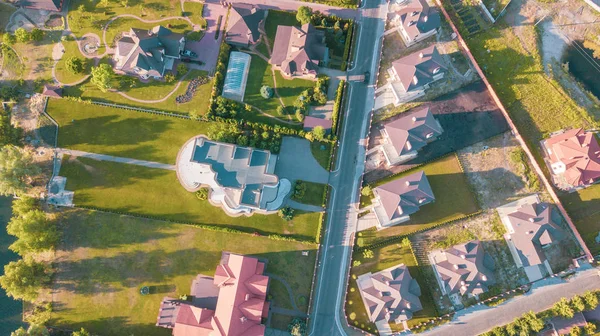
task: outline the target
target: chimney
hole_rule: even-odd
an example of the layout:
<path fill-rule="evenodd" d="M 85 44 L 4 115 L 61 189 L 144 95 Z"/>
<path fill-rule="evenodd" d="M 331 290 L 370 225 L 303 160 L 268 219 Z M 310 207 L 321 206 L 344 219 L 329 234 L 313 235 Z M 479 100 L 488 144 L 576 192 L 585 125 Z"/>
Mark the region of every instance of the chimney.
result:
<path fill-rule="evenodd" d="M 463 254 L 462 254 L 460 256 L 462 259 L 466 259 L 466 256 Z"/>
<path fill-rule="evenodd" d="M 247 318 L 245 316 L 241 316 L 243 317 L 240 317 L 240 321 L 243 323 L 247 321 Z"/>
<path fill-rule="evenodd" d="M 424 16 L 423 18 L 423 22 L 427 22 L 428 18 L 428 16 Z"/>
<path fill-rule="evenodd" d="M 455 270 L 458 270 L 459 266 L 456 264 L 454 264 L 453 267 Z"/>
<path fill-rule="evenodd" d="M 425 55 L 421 52 L 419 55 L 420 58 L 423 58 L 424 56 Z"/>
<path fill-rule="evenodd" d="M 406 183 L 405 181 L 406 186 L 410 186 L 411 184 L 411 182 L 407 180 Z"/>
<path fill-rule="evenodd" d="M 416 85 L 418 84 L 418 80 L 416 76 L 413 76 L 413 84 Z"/>
<path fill-rule="evenodd" d="M 530 217 L 529 220 L 529 221 L 533 223 L 534 221 L 535 223 L 535 218 L 534 217 Z"/>
<path fill-rule="evenodd" d="M 416 116 L 413 116 L 412 119 L 413 122 L 416 122 L 417 120 Z"/>
<path fill-rule="evenodd" d="M 464 286 L 466 283 L 464 280 L 461 280 L 460 284 Z"/>

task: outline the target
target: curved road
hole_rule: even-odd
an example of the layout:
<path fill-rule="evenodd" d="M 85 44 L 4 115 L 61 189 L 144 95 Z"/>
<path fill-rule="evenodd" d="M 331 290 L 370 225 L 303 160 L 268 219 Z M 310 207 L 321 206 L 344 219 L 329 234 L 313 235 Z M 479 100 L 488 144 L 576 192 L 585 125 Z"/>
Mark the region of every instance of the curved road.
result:
<path fill-rule="evenodd" d="M 349 81 L 348 95 L 349 99 L 345 113 L 336 168 L 331 174 L 329 182 L 333 189 L 332 195 L 328 210 L 329 214 L 320 254 L 314 293 L 309 319 L 309 336 L 362 334 L 347 327 L 343 310 L 352 243 L 352 235 L 356 231 L 357 217 L 358 192 L 364 169 L 365 147 L 371 113 L 374 103 L 375 88 L 373 84 L 378 70 L 381 42 L 384 30 L 387 3 L 383 0 L 365 0 L 360 12 L 360 17 L 357 21 L 359 28 L 354 58 L 355 63 L 348 73 L 349 76 L 363 75 L 367 70 L 372 74 L 369 86 L 360 81 Z"/>

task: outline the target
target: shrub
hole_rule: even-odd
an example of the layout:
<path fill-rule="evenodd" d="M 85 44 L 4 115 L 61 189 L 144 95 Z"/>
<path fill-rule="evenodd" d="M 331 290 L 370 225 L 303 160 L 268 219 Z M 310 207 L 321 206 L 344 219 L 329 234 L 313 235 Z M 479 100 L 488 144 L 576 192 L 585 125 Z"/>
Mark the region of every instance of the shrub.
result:
<path fill-rule="evenodd" d="M 595 309 L 598 305 L 598 297 L 596 293 L 591 291 L 586 291 L 583 295 L 583 302 L 584 300 L 586 306 L 586 310 L 591 310 Z"/>
<path fill-rule="evenodd" d="M 319 141 L 323 141 L 325 137 L 326 133 L 325 129 L 321 126 L 316 126 L 312 131 L 313 136 L 315 140 Z"/>
<path fill-rule="evenodd" d="M 188 66 L 184 63 L 179 63 L 177 67 L 177 73 L 180 77 L 181 76 L 188 72 Z"/>
<path fill-rule="evenodd" d="M 164 78 L 167 83 L 171 83 L 175 81 L 176 79 L 174 74 L 170 73 L 169 73 L 165 75 Z"/>
<path fill-rule="evenodd" d="M 374 253 L 373 251 L 369 249 L 366 249 L 362 251 L 363 257 L 365 259 L 370 259 L 374 258 Z"/>
<path fill-rule="evenodd" d="M 332 134 L 337 134 L 337 130 L 339 115 L 341 110 L 343 97 L 343 94 L 345 86 L 345 81 L 341 80 L 339 84 L 336 92 L 336 96 L 333 108 L 332 117 Z"/>
<path fill-rule="evenodd" d="M 355 320 L 356 318 L 356 314 L 355 312 L 351 312 L 349 315 L 350 320 Z"/>
<path fill-rule="evenodd" d="M 272 88 L 266 85 L 263 85 L 260 90 L 260 93 L 263 98 L 268 99 L 272 98 L 274 92 Z"/>
<path fill-rule="evenodd" d="M 196 191 L 196 193 L 195 194 L 198 199 L 203 201 L 208 199 L 208 189 L 206 188 L 201 188 L 200 190 Z"/>
<path fill-rule="evenodd" d="M 292 220 L 294 212 L 294 209 L 293 209 L 289 207 L 285 207 L 281 209 L 280 209 L 278 213 L 279 216 L 285 220 L 288 221 Z"/>
<path fill-rule="evenodd" d="M 16 40 L 19 42 L 28 42 L 31 38 L 31 37 L 30 33 L 25 30 L 25 29 L 21 27 L 16 30 L 15 31 Z"/>
<path fill-rule="evenodd" d="M 361 191 L 361 195 L 366 196 L 370 196 L 372 194 L 372 190 L 370 186 L 366 185 L 368 186 L 363 187 Z"/>
<path fill-rule="evenodd" d="M 585 310 L 585 303 L 582 297 L 577 295 L 573 297 L 570 302 L 571 306 L 575 313 L 576 312 L 581 312 Z"/>
<path fill-rule="evenodd" d="M 292 336 L 302 336 L 306 334 L 306 320 L 301 318 L 295 317 L 292 321 L 288 326 L 288 330 Z"/>
<path fill-rule="evenodd" d="M 346 71 L 348 66 L 348 60 L 349 62 L 351 48 L 353 31 L 354 27 L 354 23 L 355 22 L 351 21 L 347 24 L 349 25 L 347 32 L 344 49 L 343 54 L 341 69 L 342 71 Z"/>
<path fill-rule="evenodd" d="M 361 265 L 361 261 L 359 260 L 354 260 L 352 265 L 354 266 L 352 267 L 356 267 Z"/>
<path fill-rule="evenodd" d="M 74 74 L 78 74 L 83 72 L 84 70 L 84 64 L 82 59 L 74 56 L 67 59 L 65 64 L 68 71 Z"/>
<path fill-rule="evenodd" d="M 11 46 L 15 44 L 17 41 L 17 40 L 16 36 L 8 33 L 3 34 L 3 38 L 2 42 L 7 45 Z"/>
<path fill-rule="evenodd" d="M 300 122 L 303 122 L 304 120 L 304 113 L 303 115 L 302 110 L 298 109 L 297 109 L 295 113 L 295 115 L 296 119 Z"/>
<path fill-rule="evenodd" d="M 312 10 L 310 7 L 306 6 L 300 6 L 297 11 L 296 18 L 301 24 L 305 24 L 310 22 L 311 20 L 312 14 Z"/>
<path fill-rule="evenodd" d="M 41 30 L 37 28 L 33 28 L 30 34 L 30 38 L 34 41 L 38 41 L 37 42 L 41 41 L 44 37 L 44 31 Z"/>
<path fill-rule="evenodd" d="M 573 318 L 574 314 L 575 313 L 568 300 L 564 298 L 561 299 L 561 300 L 556 303 L 555 304 L 552 309 L 555 314 L 562 317 L 570 319 L 571 318 Z"/>
<path fill-rule="evenodd" d="M 285 109 L 282 105 L 278 105 L 276 109 L 278 115 L 284 115 L 285 113 Z"/>

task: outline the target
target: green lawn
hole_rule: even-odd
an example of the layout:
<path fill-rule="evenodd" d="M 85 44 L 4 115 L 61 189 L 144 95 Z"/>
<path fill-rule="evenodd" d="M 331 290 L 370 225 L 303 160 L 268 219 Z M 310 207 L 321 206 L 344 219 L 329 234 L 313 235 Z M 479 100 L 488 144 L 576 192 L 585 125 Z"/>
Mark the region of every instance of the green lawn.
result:
<path fill-rule="evenodd" d="M 216 232 L 182 225 L 82 210 L 67 210 L 62 219 L 65 234 L 64 245 L 57 252 L 56 259 L 57 273 L 54 284 L 54 309 L 50 320 L 51 325 L 74 329 L 85 328 L 94 334 L 111 335 L 170 335 L 172 331 L 154 326 L 160 303 L 164 296 L 177 297 L 183 294 L 189 294 L 191 283 L 197 274 L 213 276 L 223 250 L 268 259 L 266 272 L 278 275 L 288 282 L 296 295 L 309 296 L 316 251 L 314 245 L 274 240 L 247 235 Z M 289 300 L 287 293 L 269 291 L 275 303 Z M 145 296 L 138 294 L 142 286 L 150 286 L 150 294 Z M 311 251 L 308 257 L 302 256 L 300 251 Z"/>
<path fill-rule="evenodd" d="M 296 201 L 300 202 L 300 203 L 312 205 L 321 206 L 323 205 L 323 198 L 325 193 L 327 189 L 327 185 L 325 184 L 316 183 L 305 181 L 301 181 L 306 187 L 306 191 L 304 197 L 299 198 L 294 195 L 292 198 Z"/>
<path fill-rule="evenodd" d="M 311 145 L 311 151 L 314 157 L 319 163 L 323 168 L 329 171 L 329 167 L 331 159 L 331 148 L 332 144 L 328 142 L 324 142 L 312 141 L 310 147 Z"/>
<path fill-rule="evenodd" d="M 301 24 L 296 18 L 295 12 L 291 12 L 274 10 L 269 10 L 267 18 L 265 22 L 265 31 L 269 41 L 272 49 L 276 35 L 278 25 L 297 26 L 301 26 Z"/>
<path fill-rule="evenodd" d="M 199 201 L 193 193 L 187 192 L 180 184 L 174 171 L 157 169 L 119 163 L 100 161 L 85 158 L 64 159 L 60 173 L 67 178 L 67 189 L 75 191 L 74 204 L 95 207 L 120 212 L 138 214 L 176 221 L 228 227 L 254 233 L 287 235 L 309 241 L 315 241 L 319 213 L 299 213 L 289 223 L 276 215 L 264 215 L 256 214 L 249 216 L 230 217 L 219 207 L 210 205 L 208 201 Z"/>
<path fill-rule="evenodd" d="M 600 231 L 600 185 L 594 185 L 587 188 L 568 194 L 560 195 L 561 200 L 569 213 L 584 241 L 593 254 L 600 254 L 600 244 L 596 243 L 595 239 L 598 235 Z"/>
<path fill-rule="evenodd" d="M 203 17 L 203 11 L 204 3 L 199 2 L 195 2 L 186 1 L 184 4 L 185 16 L 190 18 L 193 23 L 201 26 L 206 27 L 206 21 Z"/>
<path fill-rule="evenodd" d="M 102 106 L 84 104 L 66 100 L 51 99 L 48 104 L 47 111 L 59 124 L 59 147 L 109 155 L 174 164 L 180 147 L 193 136 L 206 133 L 209 123 L 199 122 L 177 118 Z"/>
<path fill-rule="evenodd" d="M 409 247 L 403 247 L 399 244 L 391 244 L 373 250 L 374 254 L 374 259 L 364 259 L 361 252 L 354 251 L 352 259 L 361 261 L 361 265 L 352 267 L 348 293 L 346 303 L 346 313 L 349 318 L 348 322 L 352 325 L 372 333 L 377 330 L 375 325 L 369 321 L 356 281 L 355 277 L 370 272 L 374 273 L 396 265 L 403 264 L 407 265 L 409 272 L 414 279 L 419 283 L 422 293 L 420 300 L 424 309 L 414 313 L 413 318 L 408 322 L 410 327 L 437 317 L 437 312 L 430 291 L 424 278 Z M 391 324 L 394 331 L 403 331 L 402 325 Z"/>
<path fill-rule="evenodd" d="M 285 106 L 289 108 L 293 109 L 293 105 L 297 98 L 303 91 L 314 87 L 316 82 L 309 80 L 296 78 L 292 79 L 287 79 L 282 76 L 280 71 L 275 71 L 275 79 L 277 82 L 277 90 L 282 99 Z"/>
<path fill-rule="evenodd" d="M 6 27 L 6 23 L 7 24 L 12 13 L 16 11 L 15 7 L 8 4 L 2 3 L 0 3 L 0 23 L 1 27 Z"/>
<path fill-rule="evenodd" d="M 93 61 L 85 58 L 81 53 L 78 48 L 77 41 L 71 40 L 61 42 L 65 51 L 61 59 L 57 63 L 55 71 L 57 79 L 61 82 L 67 84 L 73 83 L 83 78 L 90 73 L 90 70 L 93 65 Z M 66 69 L 66 62 L 72 57 L 76 57 L 82 60 L 84 64 L 84 71 L 78 74 L 74 74 Z"/>
<path fill-rule="evenodd" d="M 25 73 L 26 65 L 22 62 L 17 53 L 12 49 L 8 48 L 4 51 L 2 51 L 2 59 L 1 68 L 4 73 L 3 80 L 15 80 L 22 79 Z"/>
<path fill-rule="evenodd" d="M 380 185 L 418 171 L 424 171 L 430 184 L 435 197 L 435 202 L 425 205 L 417 212 L 411 215 L 410 221 L 379 231 L 370 229 L 362 232 L 367 244 L 389 237 L 403 235 L 420 230 L 427 229 L 439 224 L 460 218 L 478 211 L 479 207 L 472 193 L 471 188 L 465 176 L 455 155 L 449 155 L 427 164 L 377 182 L 376 185 Z"/>

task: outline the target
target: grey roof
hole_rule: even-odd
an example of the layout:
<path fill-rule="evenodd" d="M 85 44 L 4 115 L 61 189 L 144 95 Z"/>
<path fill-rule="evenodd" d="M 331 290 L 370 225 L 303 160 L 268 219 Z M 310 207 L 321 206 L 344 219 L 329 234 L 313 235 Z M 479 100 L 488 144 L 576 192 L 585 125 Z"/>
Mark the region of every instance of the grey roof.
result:
<path fill-rule="evenodd" d="M 541 247 L 550 244 L 561 237 L 563 234 L 561 228 L 555 223 L 560 220 L 560 216 L 549 203 L 534 203 L 532 204 L 524 204 L 514 212 L 506 215 L 514 231 L 510 237 L 524 266 L 530 266 L 542 264 L 547 259 Z"/>
<path fill-rule="evenodd" d="M 456 245 L 442 252 L 446 259 L 436 262 L 434 266 L 444 286 L 447 294 L 459 293 L 462 295 L 472 294 L 477 295 L 488 291 L 489 286 L 496 283 L 494 273 L 495 266 L 493 261 L 489 255 L 485 253 L 481 242 L 477 240 L 473 240 L 463 244 Z"/>
<path fill-rule="evenodd" d="M 430 7 L 425 0 L 409 0 L 405 7 L 395 13 L 400 17 L 402 26 L 410 38 L 413 39 L 417 37 L 421 34 L 439 28 L 441 23 L 441 18 L 438 11 Z"/>
<path fill-rule="evenodd" d="M 412 214 L 418 211 L 420 207 L 435 200 L 432 189 L 426 176 L 423 171 L 420 171 L 384 184 L 373 189 L 374 194 L 378 197 L 382 207 L 390 220 L 403 216 Z"/>
<path fill-rule="evenodd" d="M 299 28 L 291 26 L 278 26 L 270 62 L 275 65 L 280 67 L 283 72 L 290 75 L 301 74 L 312 74 L 316 75 L 318 68 L 319 62 L 326 59 L 328 54 L 328 50 L 324 43 L 324 32 L 317 30 L 312 24 L 308 23 Z"/>
<path fill-rule="evenodd" d="M 20 0 L 19 5 L 24 7 L 31 8 L 46 10 L 56 11 L 60 11 L 64 2 L 61 0 Z"/>
<path fill-rule="evenodd" d="M 231 199 L 237 201 L 236 205 L 243 204 L 259 207 L 267 202 L 270 197 L 275 198 L 270 192 L 268 197 L 260 197 L 267 195 L 262 195 L 263 191 L 267 191 L 266 186 L 275 186 L 278 182 L 277 176 L 267 173 L 267 169 L 271 158 L 271 153 L 267 151 L 212 141 L 200 137 L 196 144 L 192 157 L 192 161 L 210 165 L 212 170 L 216 173 L 216 182 L 228 192 Z"/>
<path fill-rule="evenodd" d="M 392 66 L 406 91 L 410 91 L 416 88 L 432 82 L 434 81 L 433 76 L 439 71 L 445 71 L 446 67 L 436 47 L 433 45 L 408 55 L 392 62 Z M 416 77 L 417 82 L 413 81 Z"/>
<path fill-rule="evenodd" d="M 240 3 L 236 3 L 232 5 L 232 9 L 229 13 L 226 37 L 226 42 L 232 44 L 246 46 L 256 43 L 260 37 L 259 26 L 260 22 L 264 20 L 266 11 L 250 4 Z"/>
<path fill-rule="evenodd" d="M 443 130 L 441 126 L 430 111 L 429 107 L 424 107 L 393 121 L 384 124 L 384 128 L 388 136 L 390 142 L 399 155 L 403 155 L 409 152 L 420 149 L 442 134 Z"/>
<path fill-rule="evenodd" d="M 419 298 L 421 291 L 419 284 L 412 278 L 406 265 L 402 264 L 371 274 L 369 273 L 360 276 L 358 280 L 359 288 L 369 318 L 372 322 L 396 320 L 407 320 L 412 318 L 413 313 L 422 310 L 422 305 Z"/>

